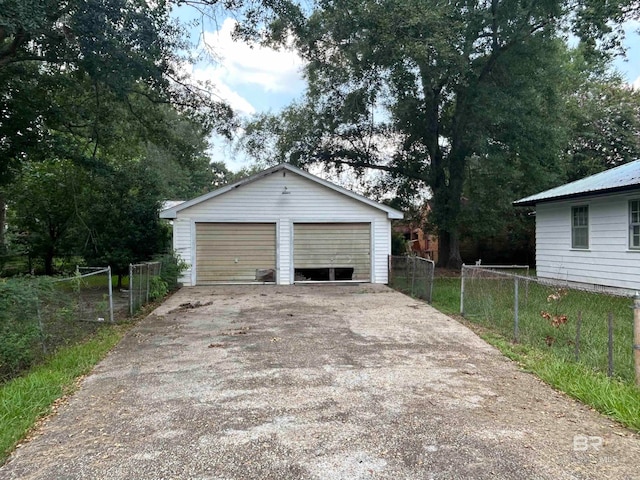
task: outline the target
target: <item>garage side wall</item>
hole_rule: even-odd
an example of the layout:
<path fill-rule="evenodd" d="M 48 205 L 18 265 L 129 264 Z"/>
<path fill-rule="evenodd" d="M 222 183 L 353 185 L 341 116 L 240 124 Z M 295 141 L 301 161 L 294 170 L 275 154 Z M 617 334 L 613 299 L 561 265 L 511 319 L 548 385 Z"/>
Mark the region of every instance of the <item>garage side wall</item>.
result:
<path fill-rule="evenodd" d="M 192 236 L 192 222 L 187 218 L 183 218 L 179 217 L 173 221 L 173 249 L 180 259 L 191 265 L 192 257 L 192 244 L 191 240 Z M 184 285 L 188 286 L 192 285 L 191 276 L 191 266 L 189 269 L 183 272 L 178 281 Z"/>
<path fill-rule="evenodd" d="M 371 277 L 372 283 L 388 283 L 387 260 L 391 247 L 390 242 L 391 228 L 387 213 L 294 173 L 290 171 L 278 171 L 269 175 L 178 212 L 178 217 L 174 223 L 174 248 L 190 266 L 181 279 L 185 286 L 195 285 L 195 223 L 200 222 L 240 222 L 247 223 L 276 222 L 277 250 L 276 254 L 277 284 L 293 284 L 292 246 L 293 238 L 293 224 L 298 223 L 325 223 L 347 222 L 371 224 L 371 256 L 372 260 Z"/>
<path fill-rule="evenodd" d="M 391 246 L 390 242 L 391 236 L 391 222 L 385 218 L 383 219 L 376 219 L 373 232 L 374 233 L 373 240 L 373 251 L 372 253 L 376 255 L 377 259 L 374 265 L 375 270 L 373 273 L 374 277 L 379 280 L 374 283 L 388 283 L 388 257 L 391 253 Z"/>

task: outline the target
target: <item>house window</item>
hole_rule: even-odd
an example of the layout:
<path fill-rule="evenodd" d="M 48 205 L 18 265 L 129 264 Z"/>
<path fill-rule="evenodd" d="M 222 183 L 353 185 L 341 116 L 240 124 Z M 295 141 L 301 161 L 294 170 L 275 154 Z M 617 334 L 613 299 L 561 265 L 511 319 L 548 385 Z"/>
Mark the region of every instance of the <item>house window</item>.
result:
<path fill-rule="evenodd" d="M 572 207 L 572 248 L 579 249 L 585 249 L 589 248 L 589 233 L 588 206 L 579 206 L 575 207 Z"/>
<path fill-rule="evenodd" d="M 629 232 L 630 230 L 629 247 L 631 249 L 640 249 L 640 200 L 631 200 L 629 203 Z"/>

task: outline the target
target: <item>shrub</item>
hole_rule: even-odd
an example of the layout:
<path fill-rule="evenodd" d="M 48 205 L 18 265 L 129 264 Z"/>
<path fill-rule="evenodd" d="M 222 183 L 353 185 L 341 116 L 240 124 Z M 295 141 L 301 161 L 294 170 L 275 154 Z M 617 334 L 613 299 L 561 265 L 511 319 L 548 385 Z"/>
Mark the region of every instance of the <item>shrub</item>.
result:
<path fill-rule="evenodd" d="M 178 287 L 178 279 L 181 273 L 188 268 L 188 264 L 182 260 L 182 258 L 173 251 L 171 252 L 157 257 L 153 260 L 161 262 L 161 271 L 160 278 L 165 284 L 166 291 L 165 293 Z"/>
<path fill-rule="evenodd" d="M 15 278 L 0 281 L 0 381 L 14 375 L 18 372 L 30 366 L 46 352 L 45 340 L 41 322 L 41 298 L 50 294 L 52 290 L 52 283 L 46 280 L 26 278 Z"/>
<path fill-rule="evenodd" d="M 163 280 L 162 276 L 153 276 L 150 280 L 149 296 L 152 301 L 159 299 L 165 296 L 169 292 L 167 281 Z"/>

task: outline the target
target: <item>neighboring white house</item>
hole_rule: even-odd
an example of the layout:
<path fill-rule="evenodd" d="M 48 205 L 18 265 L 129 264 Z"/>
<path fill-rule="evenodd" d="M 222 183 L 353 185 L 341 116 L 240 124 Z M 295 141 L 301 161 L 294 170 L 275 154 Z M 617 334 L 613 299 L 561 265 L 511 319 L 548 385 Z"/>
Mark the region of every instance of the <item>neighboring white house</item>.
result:
<path fill-rule="evenodd" d="M 388 283 L 388 256 L 391 252 L 391 219 L 402 219 L 401 212 L 373 201 L 287 164 L 281 164 L 240 181 L 191 200 L 171 206 L 160 213 L 161 218 L 173 220 L 173 248 L 190 266 L 179 280 L 186 286 L 222 283 L 267 283 L 288 284 L 305 281 L 331 281 Z"/>
<path fill-rule="evenodd" d="M 604 172 L 515 201 L 515 206 L 534 206 L 536 218 L 536 267 L 538 277 L 634 291 L 640 290 L 640 159 Z"/>

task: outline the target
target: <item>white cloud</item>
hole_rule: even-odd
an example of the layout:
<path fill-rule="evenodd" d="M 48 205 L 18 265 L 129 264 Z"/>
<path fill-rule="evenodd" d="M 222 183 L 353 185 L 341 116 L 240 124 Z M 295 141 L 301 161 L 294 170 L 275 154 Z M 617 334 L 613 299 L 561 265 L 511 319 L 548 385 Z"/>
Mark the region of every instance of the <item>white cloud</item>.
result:
<path fill-rule="evenodd" d="M 303 87 L 301 75 L 301 69 L 304 64 L 303 60 L 292 50 L 276 50 L 254 43 L 250 44 L 232 38 L 232 34 L 238 22 L 228 17 L 217 32 L 205 32 L 202 40 L 205 46 L 219 60 L 221 73 L 220 78 L 229 84 L 234 85 L 242 84 L 259 86 L 264 92 L 282 92 L 301 91 Z"/>
<path fill-rule="evenodd" d="M 226 102 L 237 112 L 241 114 L 254 114 L 256 110 L 252 104 L 245 98 L 235 91 L 233 87 L 226 82 L 222 71 L 219 66 L 208 65 L 204 67 L 190 65 L 185 67 L 186 73 L 190 75 L 192 79 L 202 82 L 210 82 L 213 87 L 212 95 Z"/>
<path fill-rule="evenodd" d="M 278 110 L 302 92 L 304 88 L 301 71 L 304 64 L 303 60 L 292 50 L 276 50 L 253 43 L 247 43 L 233 38 L 232 34 L 237 24 L 235 20 L 227 18 L 217 31 L 208 31 L 201 34 L 201 44 L 198 48 L 207 50 L 216 61 L 204 62 L 183 66 L 183 70 L 195 80 L 211 83 L 213 95 L 226 102 L 239 114 L 250 115 L 257 112 L 256 104 L 261 109 Z"/>

